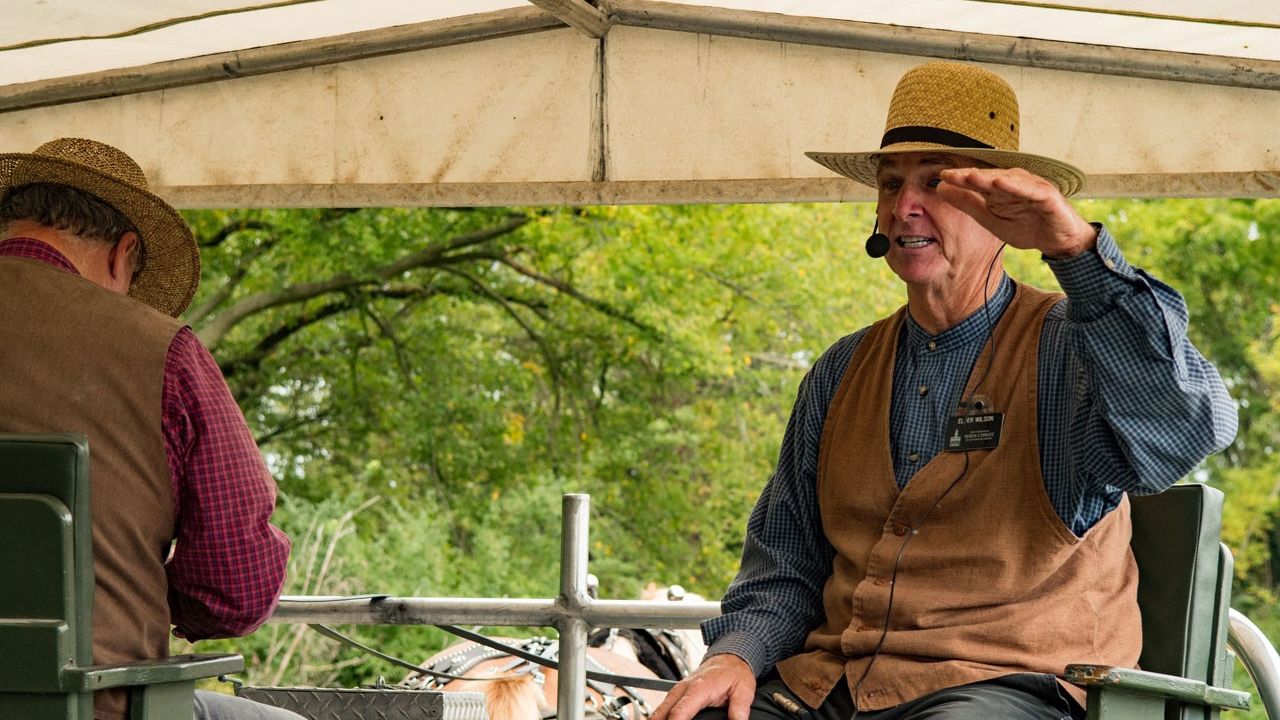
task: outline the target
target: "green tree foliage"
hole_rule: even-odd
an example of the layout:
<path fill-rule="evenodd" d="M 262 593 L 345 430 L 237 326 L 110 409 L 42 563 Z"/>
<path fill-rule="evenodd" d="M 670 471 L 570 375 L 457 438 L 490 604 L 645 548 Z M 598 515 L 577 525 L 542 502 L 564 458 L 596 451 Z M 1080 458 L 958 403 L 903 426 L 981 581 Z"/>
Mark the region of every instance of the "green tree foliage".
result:
<path fill-rule="evenodd" d="M 560 493 L 592 494 L 592 566 L 607 597 L 633 597 L 646 582 L 678 583 L 707 596 L 718 597 L 735 572 L 747 512 L 771 471 L 798 380 L 829 344 L 899 306 L 905 293 L 883 262 L 868 261 L 860 248 L 871 223 L 869 206 L 645 207 L 533 210 L 481 209 L 275 211 L 207 211 L 189 214 L 202 242 L 206 281 L 187 318 L 213 350 L 281 485 L 280 521 L 296 541 L 289 594 L 388 593 L 402 595 L 550 597 L 556 588 Z M 1274 599 L 1277 417 L 1277 281 L 1280 259 L 1280 203 L 1268 201 L 1095 202 L 1081 204 L 1087 217 L 1109 223 L 1130 259 L 1187 294 L 1194 341 L 1220 366 L 1242 407 L 1241 439 L 1203 471 L 1229 493 L 1228 536 L 1241 557 L 1239 598 L 1254 614 L 1270 612 Z M 399 672 L 292 627 L 270 626 L 233 646 L 248 654 L 255 682 L 353 683 Z M 420 660 L 444 640 L 434 631 L 366 627 L 359 635 L 403 656 Z M 1054 281 L 1036 253 L 1009 251 L 1010 274 L 1048 288 Z"/>

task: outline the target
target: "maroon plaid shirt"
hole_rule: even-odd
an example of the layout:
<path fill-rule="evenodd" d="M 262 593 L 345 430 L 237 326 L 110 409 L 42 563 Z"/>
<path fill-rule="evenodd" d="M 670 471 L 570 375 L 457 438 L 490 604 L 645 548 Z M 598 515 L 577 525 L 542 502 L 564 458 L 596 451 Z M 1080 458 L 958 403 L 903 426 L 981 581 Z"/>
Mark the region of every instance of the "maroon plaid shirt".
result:
<path fill-rule="evenodd" d="M 173 338 L 166 357 L 162 403 L 162 427 L 172 483 L 176 544 L 166 567 L 171 618 L 176 635 L 191 640 L 245 635 L 260 626 L 273 612 L 283 585 L 290 544 L 283 532 L 269 524 L 276 493 L 275 485 L 241 413 L 214 360 L 187 326 Z M 15 256 L 38 260 L 79 275 L 74 265 L 54 247 L 32 239 L 18 238 L 0 242 L 0 256 Z"/>

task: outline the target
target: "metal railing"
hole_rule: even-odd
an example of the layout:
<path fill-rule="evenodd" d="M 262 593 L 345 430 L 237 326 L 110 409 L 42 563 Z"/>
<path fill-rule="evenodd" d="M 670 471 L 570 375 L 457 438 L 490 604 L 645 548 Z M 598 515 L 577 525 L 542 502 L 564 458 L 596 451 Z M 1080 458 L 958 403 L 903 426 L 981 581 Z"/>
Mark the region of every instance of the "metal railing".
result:
<path fill-rule="evenodd" d="M 1280 717 L 1280 656 L 1270 641 L 1254 623 L 1241 613 L 1233 609 L 1229 612 L 1228 646 L 1235 654 L 1253 681 L 1268 718 L 1275 720 Z"/>
<path fill-rule="evenodd" d="M 269 622 L 278 623 L 389 625 L 425 625 L 446 624 L 502 626 L 554 626 L 559 633 L 559 661 L 557 711 L 558 720 L 583 720 L 585 703 L 586 640 L 592 627 L 661 628 L 696 628 L 701 621 L 720 615 L 720 603 L 686 600 L 675 602 L 598 600 L 588 594 L 589 495 L 571 493 L 562 497 L 562 523 L 559 595 L 553 599 L 421 598 L 382 596 L 344 597 L 284 596 Z"/>

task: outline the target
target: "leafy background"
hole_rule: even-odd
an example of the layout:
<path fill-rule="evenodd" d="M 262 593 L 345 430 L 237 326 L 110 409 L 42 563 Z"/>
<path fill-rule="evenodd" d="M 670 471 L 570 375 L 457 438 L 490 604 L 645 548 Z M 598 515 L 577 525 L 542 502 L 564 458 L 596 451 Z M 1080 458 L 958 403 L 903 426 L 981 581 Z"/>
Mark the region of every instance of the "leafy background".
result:
<path fill-rule="evenodd" d="M 386 593 L 405 596 L 551 597 L 557 586 L 560 494 L 574 491 L 592 494 L 591 565 L 605 597 L 634 598 L 647 582 L 676 583 L 710 598 L 720 597 L 736 570 L 745 518 L 771 470 L 798 382 L 811 362 L 831 343 L 901 305 L 905 292 L 884 264 L 861 253 L 872 210 L 862 205 L 743 205 L 584 208 L 239 210 L 188 212 L 202 245 L 204 284 L 186 318 L 212 349 L 281 487 L 276 520 L 295 541 L 286 594 Z M 1224 539 L 1236 553 L 1235 605 L 1278 638 L 1280 455 L 1280 201 L 1269 200 L 1080 201 L 1085 217 L 1107 223 L 1130 260 L 1181 290 L 1188 300 L 1193 342 L 1219 367 L 1240 407 L 1241 430 L 1234 444 L 1195 473 L 1227 493 Z M 299 627 L 270 624 L 247 638 L 201 644 L 198 649 L 242 652 L 252 684 L 355 685 L 403 673 Z M 352 633 L 392 654 L 420 661 L 447 642 L 435 629 L 362 627 Z M 1035 253 L 1007 251 L 1010 274 L 1045 288 L 1057 286 Z"/>

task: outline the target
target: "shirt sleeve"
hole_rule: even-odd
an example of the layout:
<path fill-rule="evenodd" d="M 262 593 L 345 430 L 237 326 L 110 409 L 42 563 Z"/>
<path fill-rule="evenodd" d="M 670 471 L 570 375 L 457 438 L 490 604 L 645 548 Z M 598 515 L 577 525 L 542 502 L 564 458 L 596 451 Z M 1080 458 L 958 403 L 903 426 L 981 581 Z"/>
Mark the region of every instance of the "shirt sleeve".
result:
<path fill-rule="evenodd" d="M 171 343 L 166 360 L 163 399 L 163 425 L 169 466 L 174 488 L 175 544 L 166 568 L 169 584 L 168 595 L 174 634 L 190 640 L 242 636 L 258 628 L 273 613 L 283 585 L 290 544 L 284 533 L 269 523 L 276 496 L 275 485 L 243 417 L 213 358 L 188 328 L 182 328 Z"/>
<path fill-rule="evenodd" d="M 1095 225 L 1099 232 L 1096 250 L 1068 259 L 1046 259 L 1067 296 L 1065 319 L 1051 334 L 1052 344 L 1041 349 L 1069 358 L 1060 369 L 1074 389 L 1066 406 L 1057 410 L 1068 414 L 1069 448 L 1064 459 L 1071 464 L 1071 480 L 1080 496 L 1118 490 L 1139 494 L 1160 492 L 1188 473 L 1208 455 L 1225 447 L 1234 437 L 1237 426 L 1237 411 L 1216 369 L 1196 350 L 1187 336 L 1188 312 L 1184 299 L 1175 290 L 1127 262 L 1106 227 Z"/>
<path fill-rule="evenodd" d="M 744 659 L 758 677 L 769 671 L 777 662 L 800 651 L 806 635 L 825 618 L 822 591 L 832 569 L 834 550 L 824 533 L 816 494 L 818 449 L 827 410 L 861 333 L 846 337 L 823 356 L 803 380 L 784 436 L 776 469 L 760 496 L 748 521 L 740 570 L 721 602 L 722 616 L 703 623 L 703 635 L 710 646 L 707 655 L 731 653 Z"/>

